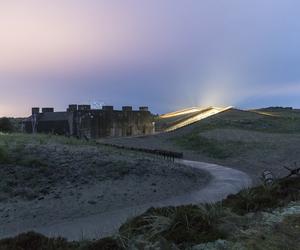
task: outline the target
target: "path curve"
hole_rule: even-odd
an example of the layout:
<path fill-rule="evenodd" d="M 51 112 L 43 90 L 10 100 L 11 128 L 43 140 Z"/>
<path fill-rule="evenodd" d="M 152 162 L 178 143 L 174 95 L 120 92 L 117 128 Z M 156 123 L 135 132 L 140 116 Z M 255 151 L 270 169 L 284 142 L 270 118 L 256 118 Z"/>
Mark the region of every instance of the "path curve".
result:
<path fill-rule="evenodd" d="M 62 222 L 58 224 L 49 225 L 35 228 L 29 228 L 25 231 L 33 230 L 50 237 L 61 236 L 70 240 L 95 239 L 111 235 L 117 231 L 121 224 L 122 224 L 129 218 L 145 212 L 149 207 L 175 206 L 189 204 L 195 204 L 205 202 L 215 202 L 221 200 L 227 196 L 227 195 L 236 193 L 242 189 L 251 185 L 251 179 L 247 174 L 241 171 L 219 165 L 186 160 L 177 160 L 177 162 L 190 167 L 206 171 L 210 173 L 212 177 L 208 185 L 201 189 L 182 195 L 170 198 L 162 201 L 149 203 L 139 206 L 131 207 L 113 211 L 97 214 L 82 218 L 78 218 Z M 13 236 L 10 232 L 6 235 L 2 235 L 2 238 L 5 237 Z"/>

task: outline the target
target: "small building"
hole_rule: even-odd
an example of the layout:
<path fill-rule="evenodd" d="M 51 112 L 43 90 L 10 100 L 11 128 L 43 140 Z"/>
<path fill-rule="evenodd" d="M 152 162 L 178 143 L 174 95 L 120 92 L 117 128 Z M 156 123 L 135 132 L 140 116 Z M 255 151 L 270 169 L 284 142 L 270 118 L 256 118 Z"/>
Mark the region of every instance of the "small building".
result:
<path fill-rule="evenodd" d="M 39 108 L 32 108 L 32 115 L 25 120 L 24 121 L 24 130 L 28 133 L 48 133 L 97 139 L 107 137 L 131 136 L 152 134 L 154 131 L 154 124 L 153 116 L 147 107 L 140 107 L 139 110 L 133 110 L 131 106 L 125 106 L 120 110 L 114 110 L 114 106 L 103 106 L 102 109 L 91 109 L 91 105 L 81 105 L 71 104 L 65 112 L 54 112 L 54 108 L 42 108 L 41 113 Z"/>

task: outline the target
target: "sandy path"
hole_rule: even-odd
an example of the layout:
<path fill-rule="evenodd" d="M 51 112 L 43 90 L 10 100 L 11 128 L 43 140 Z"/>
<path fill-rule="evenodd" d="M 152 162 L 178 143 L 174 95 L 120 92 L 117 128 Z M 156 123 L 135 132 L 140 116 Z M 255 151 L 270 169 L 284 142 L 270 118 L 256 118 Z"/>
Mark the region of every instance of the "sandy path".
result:
<path fill-rule="evenodd" d="M 179 205 L 204 202 L 214 202 L 223 199 L 228 195 L 237 192 L 243 188 L 251 185 L 251 180 L 249 176 L 243 172 L 233 169 L 213 164 L 184 160 L 177 160 L 181 163 L 192 168 L 208 171 L 212 177 L 210 182 L 205 187 L 186 194 L 170 198 L 162 201 L 149 203 L 133 207 L 129 207 L 107 212 L 70 220 L 63 220 L 59 223 L 40 227 L 30 228 L 26 229 L 42 233 L 48 236 L 62 236 L 70 240 L 77 240 L 98 238 L 110 235 L 116 232 L 121 224 L 125 222 L 127 218 L 137 215 L 152 207 L 156 207 L 174 205 Z M 0 236 L 1 238 L 14 235 L 16 233 L 6 231 L 8 232 L 2 232 Z"/>

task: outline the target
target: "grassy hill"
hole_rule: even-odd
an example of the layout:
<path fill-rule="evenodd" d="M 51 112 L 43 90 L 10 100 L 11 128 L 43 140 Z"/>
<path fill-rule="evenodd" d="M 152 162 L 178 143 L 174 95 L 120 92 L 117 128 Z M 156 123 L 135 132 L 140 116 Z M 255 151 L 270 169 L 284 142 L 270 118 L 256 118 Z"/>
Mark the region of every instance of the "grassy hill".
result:
<path fill-rule="evenodd" d="M 265 109 L 246 111 L 235 109 L 231 109 L 177 130 L 171 132 L 156 134 L 158 135 L 136 138 L 124 138 L 108 139 L 104 142 L 137 147 L 169 150 L 183 152 L 184 158 L 194 160 L 203 161 L 225 165 L 242 170 L 249 174 L 253 179 L 255 184 L 259 184 L 261 174 L 263 170 L 268 169 L 272 171 L 276 177 L 281 177 L 288 173 L 282 166 L 294 166 L 295 162 L 300 162 L 300 149 L 298 145 L 300 144 L 300 111 L 291 109 L 279 108 L 268 108 Z"/>
<path fill-rule="evenodd" d="M 236 135 L 238 131 L 245 134 L 245 131 L 251 132 L 258 137 L 261 134 L 255 132 L 274 134 L 293 134 L 297 135 L 300 131 L 300 113 L 290 113 L 290 110 L 280 112 L 280 116 L 278 111 L 265 113 L 267 111 L 245 111 L 232 109 L 228 111 L 206 119 L 181 130 L 174 133 L 170 136 L 170 140 L 182 148 L 199 152 L 213 158 L 222 159 L 236 155 L 260 146 L 258 141 L 248 140 L 239 140 Z M 228 134 L 229 130 L 232 135 L 230 139 L 230 134 L 225 138 L 220 136 L 224 132 Z M 212 136 L 218 132 L 219 136 L 217 136 Z M 208 134 L 211 136 L 206 136 Z"/>
<path fill-rule="evenodd" d="M 271 110 L 273 109 L 266 109 L 246 111 L 235 109 L 231 109 L 227 111 L 208 118 L 197 123 L 191 126 L 194 131 L 201 131 L 222 128 L 222 129 L 229 128 L 242 129 L 246 130 L 259 131 L 267 133 L 300 133 L 300 111 L 296 110 L 282 109 Z"/>

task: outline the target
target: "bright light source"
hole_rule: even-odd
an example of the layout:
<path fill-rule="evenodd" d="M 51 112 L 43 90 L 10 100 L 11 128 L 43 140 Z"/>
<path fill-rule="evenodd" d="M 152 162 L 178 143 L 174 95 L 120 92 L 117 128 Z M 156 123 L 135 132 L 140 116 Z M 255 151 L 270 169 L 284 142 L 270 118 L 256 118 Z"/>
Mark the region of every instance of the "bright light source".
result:
<path fill-rule="evenodd" d="M 201 113 L 196 112 L 198 113 L 196 115 L 186 119 L 181 122 L 177 123 L 177 124 L 170 127 L 165 130 L 165 132 L 169 132 L 183 127 L 191 124 L 201 120 L 209 117 L 216 114 L 223 112 L 232 108 L 232 106 L 228 106 L 230 107 L 222 108 L 216 107 L 212 107 L 205 109 L 201 109 L 197 110 Z M 181 111 L 179 111 L 178 114 L 185 114 Z M 174 113 L 169 113 L 171 114 L 175 114 L 177 112 L 172 112 Z M 204 110 L 202 113 L 201 110 Z M 193 108 L 191 109 L 196 109 L 194 108 Z M 174 116 L 176 115 L 172 115 Z"/>
<path fill-rule="evenodd" d="M 169 113 L 165 114 L 160 116 L 160 118 L 164 119 L 165 118 L 170 118 L 178 116 L 192 113 L 202 111 L 200 110 L 204 110 L 202 108 L 192 107 L 193 108 L 184 109 Z"/>

